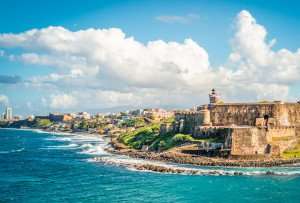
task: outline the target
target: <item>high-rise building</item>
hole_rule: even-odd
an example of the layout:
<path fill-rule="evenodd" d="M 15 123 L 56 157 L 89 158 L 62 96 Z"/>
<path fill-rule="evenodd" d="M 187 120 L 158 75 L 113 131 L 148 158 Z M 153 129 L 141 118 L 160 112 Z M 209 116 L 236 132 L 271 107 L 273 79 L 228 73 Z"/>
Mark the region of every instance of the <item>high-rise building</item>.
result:
<path fill-rule="evenodd" d="M 13 120 L 13 116 L 12 109 L 11 107 L 7 107 L 4 114 L 4 119 L 7 120 Z"/>

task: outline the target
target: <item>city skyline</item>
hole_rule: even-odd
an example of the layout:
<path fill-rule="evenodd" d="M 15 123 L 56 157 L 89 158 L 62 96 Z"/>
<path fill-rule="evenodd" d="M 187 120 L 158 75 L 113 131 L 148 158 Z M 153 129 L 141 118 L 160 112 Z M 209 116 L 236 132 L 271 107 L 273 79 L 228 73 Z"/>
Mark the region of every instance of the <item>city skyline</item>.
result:
<path fill-rule="evenodd" d="M 54 1 L 43 3 L 37 1 L 25 2 L 10 1 L 2 4 L 0 18 L 0 100 L 2 107 L 12 106 L 17 115 L 42 114 L 58 111 L 65 112 L 80 111 L 97 112 L 152 107 L 175 108 L 184 108 L 200 104 L 207 103 L 207 94 L 211 88 L 215 87 L 226 101 L 286 100 L 295 101 L 300 100 L 298 79 L 300 76 L 300 33 L 298 5 L 297 1 L 290 1 L 288 6 L 283 5 L 282 1 L 272 1 L 272 4 L 259 1 L 244 2 L 230 1 L 222 2 L 192 1 L 188 3 L 165 1 L 90 1 L 90 5 L 77 0 L 73 3 Z M 134 14 L 140 10 L 139 18 Z"/>

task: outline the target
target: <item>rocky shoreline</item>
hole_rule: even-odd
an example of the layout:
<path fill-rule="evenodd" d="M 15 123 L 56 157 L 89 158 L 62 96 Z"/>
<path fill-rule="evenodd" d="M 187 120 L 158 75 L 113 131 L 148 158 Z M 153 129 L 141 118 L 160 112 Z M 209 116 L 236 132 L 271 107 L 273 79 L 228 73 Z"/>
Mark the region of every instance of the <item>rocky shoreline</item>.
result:
<path fill-rule="evenodd" d="M 250 160 L 248 159 L 235 159 L 215 158 L 200 156 L 195 156 L 178 152 L 172 152 L 168 151 L 164 152 L 156 152 L 142 151 L 128 148 L 127 146 L 119 142 L 116 138 L 112 138 L 110 143 L 112 148 L 106 149 L 108 152 L 121 155 L 126 155 L 133 158 L 165 162 L 181 164 L 188 164 L 202 166 L 213 166 L 236 167 L 275 167 L 288 165 L 299 164 L 300 166 L 300 158 L 290 159 L 275 158 Z M 54 131 L 50 131 L 43 129 L 27 129 L 30 130 L 40 130 L 44 132 L 50 133 L 69 134 L 87 134 L 80 132 L 70 132 Z M 92 135 L 97 135 L 95 134 L 89 134 Z"/>
<path fill-rule="evenodd" d="M 213 166 L 236 167 L 274 167 L 297 164 L 300 164 L 300 158 L 296 159 L 283 159 L 279 158 L 259 159 L 252 160 L 244 159 L 233 159 L 217 158 L 213 158 L 201 156 L 194 156 L 189 154 L 185 154 L 178 152 L 148 152 L 131 149 L 128 148 L 124 145 L 116 140 L 111 141 L 112 149 L 106 149 L 111 153 L 126 155 L 133 158 L 138 158 L 147 160 L 151 160 L 165 162 L 183 164 L 189 164 L 201 166 Z"/>

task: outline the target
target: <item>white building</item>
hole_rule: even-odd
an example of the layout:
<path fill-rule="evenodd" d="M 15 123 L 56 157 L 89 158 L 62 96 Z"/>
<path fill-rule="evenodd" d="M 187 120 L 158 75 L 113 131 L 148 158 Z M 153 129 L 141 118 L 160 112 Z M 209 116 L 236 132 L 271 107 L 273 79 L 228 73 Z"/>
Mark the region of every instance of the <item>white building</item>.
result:
<path fill-rule="evenodd" d="M 6 120 L 10 120 L 8 121 L 13 120 L 13 116 L 12 109 L 11 107 L 7 107 L 4 114 L 4 119 Z"/>
<path fill-rule="evenodd" d="M 75 114 L 75 118 L 86 119 L 90 119 L 91 117 L 91 115 L 89 113 L 85 112 L 79 112 Z"/>

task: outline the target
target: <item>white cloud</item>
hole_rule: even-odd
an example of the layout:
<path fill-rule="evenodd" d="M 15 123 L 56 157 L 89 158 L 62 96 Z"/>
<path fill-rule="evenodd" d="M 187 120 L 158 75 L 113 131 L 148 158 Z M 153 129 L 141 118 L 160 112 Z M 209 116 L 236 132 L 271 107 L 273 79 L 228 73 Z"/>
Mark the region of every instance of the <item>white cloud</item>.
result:
<path fill-rule="evenodd" d="M 289 84 L 298 81 L 300 76 L 300 49 L 294 53 L 286 49 L 281 49 L 278 51 L 273 51 L 272 47 L 277 40 L 273 39 L 269 42 L 267 42 L 267 31 L 262 25 L 258 24 L 251 14 L 247 11 L 243 10 L 238 14 L 236 27 L 237 31 L 233 39 L 232 44 L 233 53 L 230 56 L 231 61 L 240 68 L 235 74 L 242 79 L 247 78 L 254 78 L 258 81 L 264 83 L 264 82 L 280 84 Z"/>
<path fill-rule="evenodd" d="M 184 43 L 157 41 L 150 41 L 145 45 L 135 40 L 131 37 L 126 37 L 124 33 L 119 29 L 114 28 L 99 30 L 91 29 L 72 32 L 61 27 L 51 27 L 39 30 L 31 30 L 17 35 L 11 34 L 0 35 L 0 46 L 17 47 L 24 47 L 24 52 L 17 58 L 27 63 L 52 66 L 56 67 L 59 75 L 64 82 L 73 75 L 85 77 L 88 77 L 91 82 L 95 80 L 99 83 L 99 77 L 103 80 L 101 84 L 109 83 L 113 80 L 121 86 L 134 86 L 151 88 L 153 87 L 170 88 L 174 88 L 174 79 L 178 85 L 189 84 L 194 76 L 209 71 L 209 62 L 207 52 L 195 42 L 190 39 L 186 39 Z M 111 79 L 108 82 L 107 78 Z"/>
<path fill-rule="evenodd" d="M 54 109 L 70 109 L 74 108 L 77 104 L 77 101 L 75 97 L 71 95 L 65 94 L 60 94 L 56 95 L 52 95 L 51 98 L 50 107 Z"/>
<path fill-rule="evenodd" d="M 0 34 L 0 48 L 4 47 L 8 55 L 10 49 L 17 48 L 21 50 L 20 55 L 14 55 L 15 59 L 31 64 L 53 67 L 53 72 L 48 75 L 33 77 L 26 85 L 31 85 L 35 88 L 44 88 L 51 96 L 43 99 L 43 104 L 49 101 L 47 105 L 54 109 L 81 108 L 85 107 L 96 108 L 101 108 L 131 105 L 136 106 L 189 106 L 207 102 L 207 92 L 213 87 L 218 88 L 226 99 L 233 100 L 280 99 L 285 99 L 289 97 L 289 86 L 298 82 L 300 75 L 300 50 L 294 53 L 284 48 L 275 52 L 272 48 L 276 40 L 267 41 L 267 33 L 266 28 L 256 22 L 248 11 L 241 11 L 236 17 L 236 33 L 232 40 L 232 51 L 229 55 L 228 61 L 225 65 L 215 68 L 211 67 L 207 51 L 196 42 L 191 39 L 185 39 L 182 43 L 176 42 L 166 42 L 161 40 L 151 41 L 145 44 L 125 35 L 122 30 L 116 28 L 106 29 L 91 29 L 75 31 L 71 31 L 62 27 L 52 27 L 31 30 L 18 34 Z"/>
<path fill-rule="evenodd" d="M 9 104 L 9 100 L 7 96 L 5 95 L 0 95 L 0 103 L 7 106 Z"/>
<path fill-rule="evenodd" d="M 188 14 L 184 16 L 172 15 L 166 15 L 156 16 L 155 19 L 162 22 L 171 24 L 175 23 L 186 24 L 190 23 L 195 20 L 199 19 L 199 15 L 195 14 Z"/>

